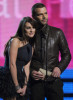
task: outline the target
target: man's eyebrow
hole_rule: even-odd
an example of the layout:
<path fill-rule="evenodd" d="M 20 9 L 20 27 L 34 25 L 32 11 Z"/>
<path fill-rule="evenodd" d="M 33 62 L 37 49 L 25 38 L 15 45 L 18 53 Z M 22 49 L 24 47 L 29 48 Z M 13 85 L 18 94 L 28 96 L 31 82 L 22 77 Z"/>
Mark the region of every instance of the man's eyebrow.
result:
<path fill-rule="evenodd" d="M 43 13 L 39 13 L 36 15 L 41 15 Z"/>

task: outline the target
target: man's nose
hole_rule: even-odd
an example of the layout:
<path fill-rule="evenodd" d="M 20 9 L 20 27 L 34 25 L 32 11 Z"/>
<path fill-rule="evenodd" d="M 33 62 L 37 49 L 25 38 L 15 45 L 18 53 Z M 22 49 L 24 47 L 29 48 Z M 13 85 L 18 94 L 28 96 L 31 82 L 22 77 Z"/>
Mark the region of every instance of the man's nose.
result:
<path fill-rule="evenodd" d="M 45 17 L 47 16 L 43 15 L 43 19 L 47 18 Z"/>

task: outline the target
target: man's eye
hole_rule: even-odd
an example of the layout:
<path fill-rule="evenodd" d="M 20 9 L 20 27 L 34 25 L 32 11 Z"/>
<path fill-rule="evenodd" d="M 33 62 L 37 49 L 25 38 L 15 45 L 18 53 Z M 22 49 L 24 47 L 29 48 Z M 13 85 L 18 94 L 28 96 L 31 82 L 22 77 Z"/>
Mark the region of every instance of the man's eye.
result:
<path fill-rule="evenodd" d="M 44 13 L 47 14 L 47 13 L 48 12 Z"/>
<path fill-rule="evenodd" d="M 43 15 L 38 15 L 41 16 Z"/>
<path fill-rule="evenodd" d="M 43 14 L 39 14 L 36 16 L 41 16 Z"/>

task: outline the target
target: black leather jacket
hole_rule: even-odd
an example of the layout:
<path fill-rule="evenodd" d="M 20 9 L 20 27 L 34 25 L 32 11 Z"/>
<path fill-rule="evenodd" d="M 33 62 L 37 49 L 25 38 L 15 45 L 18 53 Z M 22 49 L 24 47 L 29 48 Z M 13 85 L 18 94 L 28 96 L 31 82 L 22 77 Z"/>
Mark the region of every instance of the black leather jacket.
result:
<path fill-rule="evenodd" d="M 65 70 L 69 63 L 71 59 L 71 55 L 69 50 L 67 42 L 65 37 L 64 34 L 61 29 L 47 25 L 45 25 L 42 29 L 38 29 L 37 31 L 36 38 L 35 48 L 31 63 L 31 68 L 34 69 L 38 71 L 40 67 L 44 69 L 46 69 L 46 65 L 47 66 L 47 70 L 48 70 L 52 71 L 54 68 L 55 67 L 59 67 L 62 73 L 64 70 Z M 61 55 L 61 59 L 59 62 L 59 50 Z"/>

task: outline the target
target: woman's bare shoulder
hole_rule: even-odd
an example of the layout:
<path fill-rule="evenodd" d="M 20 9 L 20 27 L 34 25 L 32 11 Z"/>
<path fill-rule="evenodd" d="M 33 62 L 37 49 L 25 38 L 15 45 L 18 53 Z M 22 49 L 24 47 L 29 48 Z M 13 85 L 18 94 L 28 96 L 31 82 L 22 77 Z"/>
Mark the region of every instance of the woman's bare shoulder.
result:
<path fill-rule="evenodd" d="M 16 46 L 19 47 L 20 41 L 18 38 L 12 38 L 11 40 L 11 44 L 12 46 Z"/>

